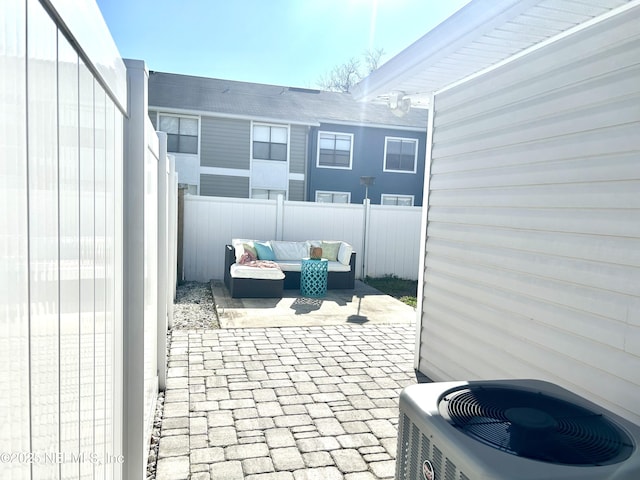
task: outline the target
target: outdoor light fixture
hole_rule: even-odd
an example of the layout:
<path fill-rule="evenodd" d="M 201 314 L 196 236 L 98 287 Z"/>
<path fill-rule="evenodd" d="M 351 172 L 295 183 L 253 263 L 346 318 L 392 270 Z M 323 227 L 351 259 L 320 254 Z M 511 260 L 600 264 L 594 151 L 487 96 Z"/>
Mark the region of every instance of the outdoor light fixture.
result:
<path fill-rule="evenodd" d="M 392 113 L 397 116 L 401 117 L 408 113 L 410 109 L 411 105 L 411 98 L 402 91 L 393 91 L 389 93 L 388 101 L 388 105 Z"/>
<path fill-rule="evenodd" d="M 360 183 L 361 185 L 365 185 L 365 200 L 368 199 L 368 190 L 369 186 L 373 185 L 375 181 L 375 177 L 371 176 L 361 176 L 360 179 Z"/>

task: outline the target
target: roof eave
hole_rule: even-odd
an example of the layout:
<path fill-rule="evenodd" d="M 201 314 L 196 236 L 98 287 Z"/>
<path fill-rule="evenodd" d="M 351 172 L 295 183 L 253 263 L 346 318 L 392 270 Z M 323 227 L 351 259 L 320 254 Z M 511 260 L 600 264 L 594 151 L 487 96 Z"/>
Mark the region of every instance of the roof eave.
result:
<path fill-rule="evenodd" d="M 540 0 L 473 0 L 379 68 L 354 87 L 352 94 L 357 101 L 372 101 L 394 90 L 398 78 L 411 76 L 429 67 L 464 45 L 512 17 L 524 11 Z M 409 96 L 417 94 L 428 95 L 433 92 L 404 92 Z M 442 84 L 436 90 L 447 85 Z"/>

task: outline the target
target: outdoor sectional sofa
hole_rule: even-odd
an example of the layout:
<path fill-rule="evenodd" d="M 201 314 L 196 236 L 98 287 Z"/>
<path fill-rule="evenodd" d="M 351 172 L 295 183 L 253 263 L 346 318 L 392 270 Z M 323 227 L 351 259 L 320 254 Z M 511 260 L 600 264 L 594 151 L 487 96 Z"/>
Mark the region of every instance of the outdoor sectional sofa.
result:
<path fill-rule="evenodd" d="M 244 239 L 233 239 L 231 243 L 225 246 L 225 259 L 224 282 L 233 298 L 255 297 L 260 298 L 277 298 L 282 297 L 283 289 L 300 289 L 301 260 L 308 257 L 311 246 L 323 248 L 323 258 L 329 259 L 327 285 L 327 289 L 353 289 L 355 281 L 355 270 L 356 254 L 348 243 L 340 241 L 324 241 L 316 240 L 292 242 L 288 241 L 268 241 L 264 242 Z M 261 260 L 272 260 L 281 268 L 261 268 L 240 263 L 246 247 L 253 252 L 258 243 L 258 260 L 261 251 L 265 252 L 264 246 L 268 247 L 272 253 L 263 256 Z"/>

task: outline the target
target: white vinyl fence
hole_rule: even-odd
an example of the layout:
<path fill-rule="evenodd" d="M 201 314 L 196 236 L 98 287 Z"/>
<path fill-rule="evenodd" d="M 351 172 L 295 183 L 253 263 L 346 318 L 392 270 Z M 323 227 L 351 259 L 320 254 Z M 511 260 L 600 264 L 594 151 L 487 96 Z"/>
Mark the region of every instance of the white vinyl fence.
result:
<path fill-rule="evenodd" d="M 346 241 L 352 245 L 357 255 L 356 277 L 368 276 L 375 277 L 390 275 L 413 280 L 418 279 L 421 212 L 421 207 L 383 206 L 377 205 L 330 204 L 276 200 L 266 200 L 192 196 L 186 195 L 184 205 L 183 280 L 204 281 L 223 278 L 224 260 L 224 246 L 234 238 L 301 241 L 313 239 Z"/>
<path fill-rule="evenodd" d="M 47 479 L 117 480 L 145 478 L 157 393 L 164 383 L 166 327 L 171 318 L 175 278 L 177 180 L 175 170 L 147 116 L 147 72 L 144 62 L 122 62 L 95 2 L 0 0 L 0 82 L 3 88 L 0 97 L 0 363 L 4 370 L 0 380 L 0 451 L 3 455 L 0 478 L 16 480 Z"/>
<path fill-rule="evenodd" d="M 166 149 L 166 134 L 154 131 L 147 114 L 147 70 L 143 61 L 126 60 L 129 95 L 128 117 L 125 122 L 124 200 L 124 262 L 123 281 L 124 301 L 123 320 L 124 332 L 123 355 L 126 372 L 124 388 L 124 455 L 127 461 L 123 466 L 123 478 L 144 478 L 158 390 L 164 390 L 166 381 L 166 338 L 167 326 L 172 323 L 173 286 L 176 282 L 175 271 L 176 257 L 175 253 L 177 189 L 175 166 Z"/>

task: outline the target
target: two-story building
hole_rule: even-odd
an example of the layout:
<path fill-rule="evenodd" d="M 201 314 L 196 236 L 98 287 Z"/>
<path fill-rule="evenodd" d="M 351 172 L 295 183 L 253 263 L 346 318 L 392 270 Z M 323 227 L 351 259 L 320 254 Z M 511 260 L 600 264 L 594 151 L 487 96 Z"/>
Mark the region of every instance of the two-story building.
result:
<path fill-rule="evenodd" d="M 350 94 L 281 86 L 268 85 L 156 72 L 149 72 L 149 116 L 156 129 L 168 133 L 168 151 L 175 155 L 180 180 L 192 194 L 246 198 L 275 198 L 279 193 L 289 200 L 346 203 L 361 203 L 366 195 L 361 177 L 375 177 L 367 192 L 371 202 L 377 204 L 422 205 L 422 195 L 426 139 L 427 109 L 411 109 L 399 116 L 385 105 L 356 102 Z"/>

